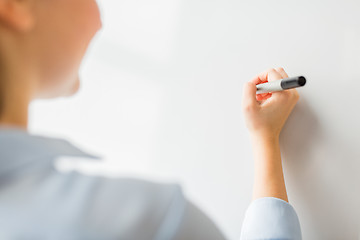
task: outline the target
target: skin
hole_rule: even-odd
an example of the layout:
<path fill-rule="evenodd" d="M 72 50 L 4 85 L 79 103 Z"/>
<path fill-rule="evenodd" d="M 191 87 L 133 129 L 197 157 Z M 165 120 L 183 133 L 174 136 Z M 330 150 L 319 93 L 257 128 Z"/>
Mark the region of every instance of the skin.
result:
<path fill-rule="evenodd" d="M 28 110 L 30 102 L 35 99 L 46 98 L 53 98 L 74 95 L 78 90 L 80 84 L 78 76 L 78 72 L 81 61 L 92 38 L 101 27 L 100 13 L 95 0 L 0 0 L 0 124 L 16 126 L 27 130 L 28 124 Z"/>
<path fill-rule="evenodd" d="M 288 117 L 299 99 L 299 95 L 296 89 L 264 94 L 256 95 L 256 85 L 261 83 L 273 81 L 289 77 L 282 67 L 275 69 L 270 69 L 258 75 L 251 81 L 246 83 L 243 88 L 243 94 L 242 107 L 247 127 L 250 133 L 253 150 L 255 168 L 253 194 L 253 200 L 264 197 L 275 197 L 288 202 L 288 198 L 284 179 L 279 141 L 279 137 L 282 129 Z"/>

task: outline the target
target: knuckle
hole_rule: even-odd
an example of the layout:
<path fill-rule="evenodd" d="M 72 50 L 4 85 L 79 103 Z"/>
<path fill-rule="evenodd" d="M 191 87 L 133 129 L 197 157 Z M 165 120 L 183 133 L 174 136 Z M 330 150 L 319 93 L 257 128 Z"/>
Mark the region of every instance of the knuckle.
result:
<path fill-rule="evenodd" d="M 275 70 L 277 69 L 272 68 L 267 71 L 268 77 L 268 81 L 272 81 L 281 79 L 281 76 L 278 71 Z"/>
<path fill-rule="evenodd" d="M 294 93 L 291 91 L 284 91 L 282 95 L 284 96 L 284 98 L 288 99 L 292 99 L 294 97 Z"/>
<path fill-rule="evenodd" d="M 292 93 L 287 91 L 285 91 L 280 95 L 278 96 L 281 96 L 284 100 L 285 101 L 291 99 L 291 97 Z"/>
<path fill-rule="evenodd" d="M 296 103 L 298 101 L 300 97 L 299 93 L 295 90 L 294 91 L 290 91 L 289 96 L 289 98 L 295 101 Z"/>
<path fill-rule="evenodd" d="M 294 95 L 295 99 L 298 100 L 299 100 L 300 96 L 298 92 L 295 92 Z"/>
<path fill-rule="evenodd" d="M 244 112 L 252 112 L 253 108 L 251 104 L 247 103 L 244 103 L 242 107 Z"/>
<path fill-rule="evenodd" d="M 250 82 L 246 82 L 244 85 L 244 87 L 248 88 L 252 87 L 253 84 Z"/>
<path fill-rule="evenodd" d="M 295 96 L 299 96 L 299 94 L 297 90 L 296 89 L 292 89 L 294 90 L 292 91 L 294 95 Z"/>
<path fill-rule="evenodd" d="M 269 72 L 276 73 L 277 72 L 275 68 L 271 68 L 267 71 Z"/>
<path fill-rule="evenodd" d="M 265 72 L 268 73 L 275 72 L 277 71 L 273 68 L 268 68 Z"/>
<path fill-rule="evenodd" d="M 278 67 L 277 70 L 282 72 L 286 72 L 285 71 L 283 67 Z"/>
<path fill-rule="evenodd" d="M 251 89 L 255 87 L 255 86 L 254 84 L 250 82 L 246 82 L 245 84 L 244 82 L 243 88 L 243 92 L 244 96 L 245 96 L 249 95 L 247 94 L 250 90 Z"/>

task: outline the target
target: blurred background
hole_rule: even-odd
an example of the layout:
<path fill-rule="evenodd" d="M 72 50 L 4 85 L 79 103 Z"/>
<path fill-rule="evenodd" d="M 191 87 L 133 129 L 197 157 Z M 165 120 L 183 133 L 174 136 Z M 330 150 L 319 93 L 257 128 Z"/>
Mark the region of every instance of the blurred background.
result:
<path fill-rule="evenodd" d="M 356 0 L 285 0 L 281 1 L 263 0 L 100 0 L 99 4 L 103 15 L 103 29 L 92 42 L 81 69 L 82 89 L 73 98 L 34 102 L 31 106 L 30 129 L 32 133 L 70 139 L 76 146 L 103 157 L 104 162 L 72 166 L 88 174 L 134 177 L 155 181 L 180 183 L 187 197 L 201 207 L 219 226 L 231 240 L 238 240 L 245 211 L 250 202 L 253 179 L 253 167 L 251 147 L 241 112 L 242 84 L 267 68 L 283 66 L 290 76 L 303 75 L 309 80 L 307 86 L 299 90 L 301 98 L 280 136 L 289 200 L 298 212 L 304 239 L 358 239 L 360 208 L 360 130 L 359 95 L 356 91 L 360 86 L 360 2 Z"/>

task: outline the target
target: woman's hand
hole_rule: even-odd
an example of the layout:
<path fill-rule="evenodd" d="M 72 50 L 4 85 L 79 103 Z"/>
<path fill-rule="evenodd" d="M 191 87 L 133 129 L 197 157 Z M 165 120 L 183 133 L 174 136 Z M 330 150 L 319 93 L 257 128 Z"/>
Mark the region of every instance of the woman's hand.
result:
<path fill-rule="evenodd" d="M 242 106 L 245 118 L 246 124 L 252 136 L 278 138 L 285 122 L 299 99 L 299 95 L 296 89 L 292 89 L 279 92 L 260 94 L 256 94 L 257 89 L 255 85 L 267 82 L 283 79 L 288 77 L 287 73 L 285 72 L 283 68 L 278 68 L 274 69 L 270 69 L 256 76 L 252 81 L 245 83 L 243 90 L 243 95 Z"/>
<path fill-rule="evenodd" d="M 299 98 L 298 92 L 294 89 L 287 90 L 279 92 L 268 93 L 256 95 L 257 90 L 256 85 L 262 83 L 283 79 L 289 77 L 281 67 L 276 69 L 270 69 L 255 77 L 252 81 L 245 84 L 244 87 L 242 106 L 245 118 L 246 124 L 251 134 L 254 157 L 254 162 L 255 166 L 253 199 L 265 197 L 274 197 L 288 201 L 284 179 L 279 142 L 279 135 L 287 119 Z"/>

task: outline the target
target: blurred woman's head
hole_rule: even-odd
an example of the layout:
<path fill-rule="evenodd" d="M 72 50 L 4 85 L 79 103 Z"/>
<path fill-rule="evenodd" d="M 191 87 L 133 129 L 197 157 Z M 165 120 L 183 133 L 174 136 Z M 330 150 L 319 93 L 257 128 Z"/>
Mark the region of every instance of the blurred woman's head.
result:
<path fill-rule="evenodd" d="M 95 0 L 0 0 L 0 79 L 2 88 L 0 92 L 6 91 L 7 81 L 17 81 L 19 90 L 31 85 L 33 98 L 50 98 L 75 94 L 79 86 L 78 70 L 82 59 L 89 43 L 92 38 L 101 26 L 99 10 Z"/>

